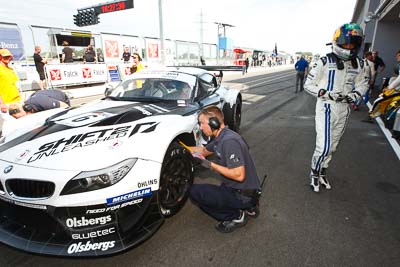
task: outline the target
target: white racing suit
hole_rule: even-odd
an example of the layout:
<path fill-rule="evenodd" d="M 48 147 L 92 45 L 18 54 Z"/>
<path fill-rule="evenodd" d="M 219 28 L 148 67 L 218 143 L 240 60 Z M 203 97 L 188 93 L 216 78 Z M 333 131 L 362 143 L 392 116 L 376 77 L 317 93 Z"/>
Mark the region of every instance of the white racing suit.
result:
<path fill-rule="evenodd" d="M 345 97 L 354 90 L 359 96 L 359 100 L 365 94 L 368 89 L 368 79 L 363 65 L 363 61 L 357 58 L 352 60 L 357 62 L 357 68 L 352 67 L 351 61 L 343 61 L 343 69 L 339 70 L 336 63 L 337 59 L 333 54 L 329 54 L 325 57 L 323 57 L 311 66 L 311 69 L 305 83 L 304 88 L 307 92 L 317 97 L 315 121 L 316 133 L 316 143 L 315 150 L 312 157 L 311 168 L 316 175 L 320 174 L 321 170 L 327 168 L 332 157 L 332 154 L 336 149 L 341 137 L 344 132 L 350 112 L 349 104 Z M 323 88 L 327 91 L 324 96 L 318 97 L 318 92 Z"/>

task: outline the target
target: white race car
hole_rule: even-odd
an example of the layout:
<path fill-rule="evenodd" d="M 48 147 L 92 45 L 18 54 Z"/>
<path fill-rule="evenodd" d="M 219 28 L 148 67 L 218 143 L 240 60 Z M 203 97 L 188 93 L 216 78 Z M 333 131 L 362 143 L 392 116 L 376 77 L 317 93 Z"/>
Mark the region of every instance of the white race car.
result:
<path fill-rule="evenodd" d="M 197 122 L 197 114 L 202 107 L 216 104 L 224 111 L 226 125 L 235 130 L 240 130 L 242 97 L 239 91 L 222 87 L 215 76 L 201 68 L 167 68 L 159 71 L 143 71 L 135 74 L 107 93 L 104 99 L 86 104 L 75 108 L 50 110 L 29 115 L 4 125 L 3 136 L 0 141 L 0 242 L 22 250 L 41 254 L 71 256 L 96 256 L 116 253 L 127 249 L 149 237 L 157 230 L 165 218 L 175 214 L 185 204 L 193 179 L 193 160 L 191 154 L 180 145 L 178 141 L 190 146 L 206 144 Z"/>

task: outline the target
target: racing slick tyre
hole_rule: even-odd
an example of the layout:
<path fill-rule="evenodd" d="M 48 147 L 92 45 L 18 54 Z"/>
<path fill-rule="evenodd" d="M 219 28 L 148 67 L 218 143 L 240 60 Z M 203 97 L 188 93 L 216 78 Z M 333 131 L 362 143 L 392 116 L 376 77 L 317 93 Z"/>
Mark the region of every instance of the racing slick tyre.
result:
<path fill-rule="evenodd" d="M 160 184 L 158 194 L 159 209 L 161 214 L 165 217 L 169 217 L 175 215 L 184 205 L 189 195 L 190 189 L 194 179 L 193 172 L 192 157 L 189 151 L 178 144 L 174 142 L 169 147 L 164 158 L 161 171 Z"/>
<path fill-rule="evenodd" d="M 231 108 L 229 104 L 229 103 L 224 104 L 223 108 L 224 118 L 225 124 L 229 126 L 230 129 L 236 132 L 240 132 L 241 116 L 241 112 L 242 104 L 239 98 L 237 98 L 235 103 Z"/>

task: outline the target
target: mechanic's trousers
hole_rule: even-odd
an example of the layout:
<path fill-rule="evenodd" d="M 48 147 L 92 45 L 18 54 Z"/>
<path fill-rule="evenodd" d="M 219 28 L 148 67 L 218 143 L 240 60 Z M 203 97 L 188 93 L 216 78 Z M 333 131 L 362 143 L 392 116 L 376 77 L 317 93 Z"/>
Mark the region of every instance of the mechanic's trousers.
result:
<path fill-rule="evenodd" d="M 316 134 L 316 147 L 312 158 L 311 169 L 319 174 L 322 168 L 327 168 L 332 157 L 332 153 L 334 153 L 343 134 L 350 114 L 350 109 L 348 103 L 339 103 L 331 101 L 324 101 L 320 99 L 317 99 L 315 120 Z"/>
<path fill-rule="evenodd" d="M 299 84 L 300 86 L 300 91 L 303 91 L 304 89 L 304 85 L 305 71 L 297 71 L 296 76 L 296 90 L 295 92 L 299 91 L 298 90 Z"/>
<path fill-rule="evenodd" d="M 190 197 L 192 201 L 208 214 L 219 221 L 228 221 L 239 218 L 240 214 L 240 210 L 246 209 L 251 207 L 255 205 L 253 198 L 245 196 L 239 193 L 235 189 L 222 185 L 220 186 L 208 184 L 193 184 L 191 188 Z"/>

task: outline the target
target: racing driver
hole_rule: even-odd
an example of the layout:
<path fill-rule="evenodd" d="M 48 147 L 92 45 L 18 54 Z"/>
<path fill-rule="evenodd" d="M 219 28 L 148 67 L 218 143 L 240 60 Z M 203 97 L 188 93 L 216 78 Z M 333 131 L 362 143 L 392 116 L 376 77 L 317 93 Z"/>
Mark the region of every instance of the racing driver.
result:
<path fill-rule="evenodd" d="M 357 57 L 358 52 L 362 44 L 363 38 L 363 32 L 360 26 L 354 23 L 348 23 L 343 25 L 335 31 L 332 43 L 332 52 L 323 57 L 312 66 L 304 87 L 307 92 L 317 97 L 315 121 L 316 133 L 316 144 L 311 163 L 310 185 L 313 192 L 319 192 L 319 185 L 323 185 L 327 190 L 332 188 L 327 178 L 326 173 L 332 154 L 336 149 L 345 128 L 350 112 L 349 103 L 353 103 L 358 100 L 364 95 L 368 88 L 368 78 L 365 72 L 362 60 Z"/>

